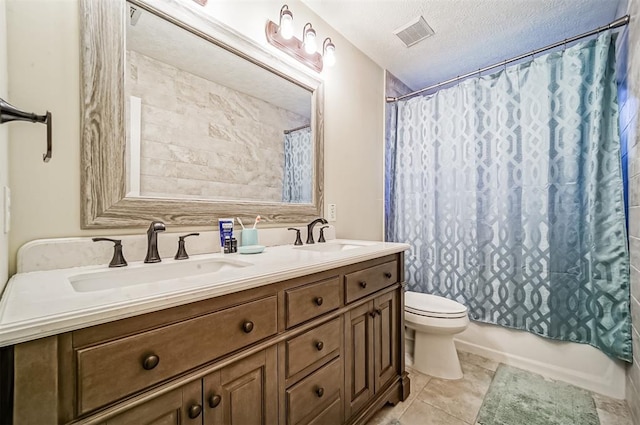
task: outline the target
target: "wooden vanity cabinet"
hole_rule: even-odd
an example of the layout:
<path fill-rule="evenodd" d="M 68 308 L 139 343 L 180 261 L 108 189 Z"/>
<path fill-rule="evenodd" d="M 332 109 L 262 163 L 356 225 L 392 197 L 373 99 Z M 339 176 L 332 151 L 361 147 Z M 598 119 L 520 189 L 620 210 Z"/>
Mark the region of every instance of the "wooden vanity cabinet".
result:
<path fill-rule="evenodd" d="M 374 323 L 373 327 L 374 331 L 373 345 L 374 363 L 373 361 L 374 375 L 374 388 L 376 392 L 383 388 L 396 375 L 399 368 L 399 347 L 397 343 L 398 339 L 398 315 L 403 313 L 403 311 L 398 311 L 398 302 L 397 291 L 391 291 L 377 297 L 373 300 L 374 314 L 373 319 Z"/>
<path fill-rule="evenodd" d="M 403 293 L 403 256 L 402 252 L 272 284 L 36 340 L 15 346 L 14 373 L 14 424 L 133 425 L 146 424 L 179 425 L 288 425 L 363 424 L 386 403 L 394 404 L 409 397 L 409 382 L 404 366 Z"/>
<path fill-rule="evenodd" d="M 278 423 L 277 414 L 278 405 L 277 382 L 277 354 L 274 346 L 203 377 L 203 402 L 204 408 L 203 425 L 249 425 L 274 424 Z"/>
<path fill-rule="evenodd" d="M 272 347 L 212 373 L 199 380 L 193 381 L 132 408 L 104 422 L 104 425 L 215 425 L 256 425 L 277 423 L 277 413 L 276 348 Z"/>
<path fill-rule="evenodd" d="M 371 300 L 351 310 L 347 314 L 348 318 L 346 322 L 345 335 L 346 356 L 347 362 L 345 369 L 345 386 L 347 390 L 347 402 L 345 406 L 345 415 L 349 416 L 356 412 L 381 390 L 386 384 L 396 376 L 399 369 L 399 354 L 401 350 L 397 343 L 398 339 L 398 311 L 396 291 L 390 291 Z"/>
<path fill-rule="evenodd" d="M 195 381 L 181 387 L 159 396 L 137 406 L 131 408 L 123 413 L 116 416 L 101 423 L 103 425 L 128 425 L 132 424 L 145 425 L 202 425 L 202 407 L 201 386 L 199 381 Z"/>

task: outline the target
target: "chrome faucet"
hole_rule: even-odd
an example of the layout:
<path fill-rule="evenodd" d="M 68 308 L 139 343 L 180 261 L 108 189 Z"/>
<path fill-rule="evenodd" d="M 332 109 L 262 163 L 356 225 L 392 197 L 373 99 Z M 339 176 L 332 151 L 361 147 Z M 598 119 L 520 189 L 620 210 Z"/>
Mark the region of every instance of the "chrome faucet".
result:
<path fill-rule="evenodd" d="M 325 224 L 329 224 L 328 223 L 324 218 L 317 218 L 307 225 L 308 232 L 307 237 L 306 243 L 309 244 L 314 244 L 313 231 L 315 225 L 319 223 Z"/>
<path fill-rule="evenodd" d="M 157 243 L 157 233 L 162 232 L 166 230 L 164 223 L 160 221 L 152 221 L 147 231 L 148 238 L 147 253 L 144 262 L 147 263 L 153 263 L 162 262 L 158 252 Z"/>

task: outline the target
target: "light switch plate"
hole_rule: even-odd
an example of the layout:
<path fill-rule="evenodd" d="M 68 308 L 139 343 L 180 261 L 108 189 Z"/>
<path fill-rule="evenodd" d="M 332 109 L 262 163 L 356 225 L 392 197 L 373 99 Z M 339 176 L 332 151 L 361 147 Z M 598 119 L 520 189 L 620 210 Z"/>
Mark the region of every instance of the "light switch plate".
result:
<path fill-rule="evenodd" d="M 10 212 L 11 208 L 10 187 L 5 186 L 3 191 L 4 193 L 3 197 L 4 211 L 4 234 L 8 234 L 10 230 Z"/>
<path fill-rule="evenodd" d="M 327 209 L 327 220 L 330 222 L 335 222 L 337 219 L 337 211 L 336 204 L 328 204 Z"/>

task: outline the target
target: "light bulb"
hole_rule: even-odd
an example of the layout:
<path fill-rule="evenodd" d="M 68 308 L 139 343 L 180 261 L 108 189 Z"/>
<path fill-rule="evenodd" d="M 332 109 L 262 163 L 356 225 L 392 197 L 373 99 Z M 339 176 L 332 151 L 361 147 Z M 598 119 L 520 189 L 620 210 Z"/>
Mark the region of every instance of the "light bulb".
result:
<path fill-rule="evenodd" d="M 323 59 L 324 63 L 328 66 L 330 67 L 334 65 L 336 61 L 335 52 L 335 47 L 332 43 L 328 43 L 325 48 Z"/>
<path fill-rule="evenodd" d="M 292 24 L 293 18 L 291 12 L 287 10 L 284 10 L 281 16 L 279 29 L 281 36 L 285 39 L 290 40 L 293 35 L 293 22 Z"/>
<path fill-rule="evenodd" d="M 306 53 L 311 54 L 315 53 L 317 49 L 316 40 L 316 34 L 314 30 L 310 28 L 310 29 L 306 31 L 304 39 L 304 46 Z"/>

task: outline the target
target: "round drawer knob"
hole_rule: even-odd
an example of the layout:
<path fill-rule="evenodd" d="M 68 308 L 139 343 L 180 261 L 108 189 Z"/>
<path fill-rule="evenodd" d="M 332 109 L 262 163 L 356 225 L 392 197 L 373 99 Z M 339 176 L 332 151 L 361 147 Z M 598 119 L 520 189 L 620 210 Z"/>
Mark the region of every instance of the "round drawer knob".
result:
<path fill-rule="evenodd" d="M 324 346 L 323 342 L 321 341 L 317 341 L 319 342 L 316 342 L 315 346 L 318 351 L 319 351 L 323 350 Z"/>
<path fill-rule="evenodd" d="M 254 323 L 250 321 L 247 321 L 243 323 L 242 328 L 245 333 L 250 333 L 254 328 Z"/>
<path fill-rule="evenodd" d="M 321 297 L 316 297 L 315 299 L 315 303 L 317 306 L 321 306 L 323 303 L 323 298 Z"/>
<path fill-rule="evenodd" d="M 374 310 L 377 315 L 382 315 L 382 310 L 380 309 L 376 309 Z"/>
<path fill-rule="evenodd" d="M 385 272 L 384 275 L 387 279 L 390 279 L 392 277 L 392 273 L 388 272 Z"/>
<path fill-rule="evenodd" d="M 366 288 L 367 286 L 367 282 L 365 281 L 360 281 L 359 283 L 361 288 Z"/>
<path fill-rule="evenodd" d="M 376 313 L 375 309 L 374 311 L 371 311 L 368 313 L 371 318 L 375 318 L 376 314 Z"/>
<path fill-rule="evenodd" d="M 324 394 L 324 388 L 322 387 L 318 387 L 315 392 L 318 397 L 322 397 Z"/>
<path fill-rule="evenodd" d="M 145 370 L 151 370 L 155 368 L 159 363 L 159 356 L 158 356 L 154 354 L 146 356 L 143 360 L 142 365 Z"/>
<path fill-rule="evenodd" d="M 188 415 L 190 419 L 194 419 L 198 417 L 202 411 L 202 406 L 197 404 L 196 405 L 192 405 L 188 410 Z"/>
<path fill-rule="evenodd" d="M 209 405 L 211 408 L 215 408 L 220 404 L 221 400 L 221 396 L 219 395 L 212 395 L 209 399 Z"/>

